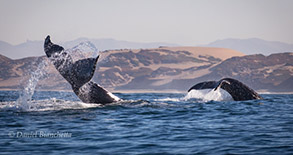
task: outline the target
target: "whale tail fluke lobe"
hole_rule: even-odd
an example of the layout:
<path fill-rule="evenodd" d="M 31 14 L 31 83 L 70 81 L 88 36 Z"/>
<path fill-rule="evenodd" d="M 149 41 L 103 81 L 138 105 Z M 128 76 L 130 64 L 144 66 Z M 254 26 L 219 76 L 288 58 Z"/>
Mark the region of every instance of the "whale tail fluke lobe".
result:
<path fill-rule="evenodd" d="M 72 66 L 71 72 L 72 80 L 74 80 L 76 87 L 80 87 L 91 80 L 94 74 L 96 68 L 96 64 L 98 60 L 99 56 L 96 58 L 89 58 L 76 61 Z"/>
<path fill-rule="evenodd" d="M 239 101 L 257 99 L 262 99 L 262 97 L 252 89 L 247 86 L 241 82 L 235 79 L 229 78 L 224 78 L 219 81 L 208 81 L 199 83 L 195 85 L 188 90 L 188 92 L 192 90 L 193 89 L 199 90 L 202 89 L 212 89 L 216 90 L 219 88 L 221 88 L 228 92 L 232 97 L 235 101 Z"/>
<path fill-rule="evenodd" d="M 217 82 L 215 81 L 205 81 L 207 82 L 202 82 L 195 85 L 188 90 L 189 93 L 192 89 L 200 90 L 201 89 L 214 89 L 216 86 Z"/>
<path fill-rule="evenodd" d="M 218 88 L 221 88 L 223 83 L 225 83 L 229 85 L 232 84 L 230 82 L 224 79 L 221 80 L 216 83 L 216 87 L 214 89 L 215 92 Z"/>
<path fill-rule="evenodd" d="M 247 100 L 258 99 L 262 99 L 262 97 L 256 92 L 252 89 L 247 86 L 241 82 L 235 79 L 229 78 L 225 78 L 219 81 L 225 81 L 227 82 L 222 82 L 221 88 L 225 90 L 232 96 L 234 100 L 238 101 Z"/>
<path fill-rule="evenodd" d="M 64 48 L 58 45 L 52 43 L 50 39 L 50 36 L 48 35 L 45 40 L 44 47 L 45 52 L 48 57 L 50 57 L 55 53 L 59 53 L 64 50 Z"/>

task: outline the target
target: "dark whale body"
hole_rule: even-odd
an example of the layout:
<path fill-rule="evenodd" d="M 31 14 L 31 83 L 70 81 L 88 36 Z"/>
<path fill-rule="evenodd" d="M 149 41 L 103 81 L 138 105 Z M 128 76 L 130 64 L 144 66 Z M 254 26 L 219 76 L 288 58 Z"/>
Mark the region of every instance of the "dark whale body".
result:
<path fill-rule="evenodd" d="M 51 61 L 59 72 L 71 85 L 74 92 L 83 102 L 88 103 L 98 103 L 105 104 L 119 101 L 120 99 L 114 95 L 91 80 L 94 74 L 96 66 L 99 56 L 96 58 L 89 58 L 81 60 L 74 62 L 72 58 L 68 53 L 64 51 L 64 48 L 58 45 L 52 43 L 49 36 L 47 36 L 44 43 L 44 50 L 47 56 Z"/>
<path fill-rule="evenodd" d="M 194 89 L 198 90 L 203 89 L 212 89 L 216 90 L 219 88 L 221 88 L 228 92 L 232 97 L 235 101 L 240 101 L 258 99 L 262 99 L 262 97 L 252 89 L 247 86 L 241 82 L 235 79 L 229 78 L 224 78 L 219 81 L 207 81 L 199 83 L 195 85 L 188 90 L 188 92 Z"/>

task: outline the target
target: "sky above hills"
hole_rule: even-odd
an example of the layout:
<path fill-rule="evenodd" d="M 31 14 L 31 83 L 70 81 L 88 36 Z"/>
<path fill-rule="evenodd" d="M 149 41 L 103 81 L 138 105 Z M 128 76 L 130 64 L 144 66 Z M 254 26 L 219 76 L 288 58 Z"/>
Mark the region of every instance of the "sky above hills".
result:
<path fill-rule="evenodd" d="M 216 40 L 228 38 L 236 38 L 243 39 L 256 37 L 271 41 L 279 41 L 293 44 L 293 33 L 292 29 L 293 25 L 293 0 L 118 0 L 52 0 L 48 1 L 32 0 L 0 0 L 0 39 L 15 45 L 30 40 L 42 40 L 49 34 L 54 37 L 55 42 L 59 42 L 71 40 L 81 37 L 96 38 L 114 38 L 119 40 L 123 40 L 139 42 L 163 42 L 174 43 L 182 45 L 193 45 L 206 44 Z"/>

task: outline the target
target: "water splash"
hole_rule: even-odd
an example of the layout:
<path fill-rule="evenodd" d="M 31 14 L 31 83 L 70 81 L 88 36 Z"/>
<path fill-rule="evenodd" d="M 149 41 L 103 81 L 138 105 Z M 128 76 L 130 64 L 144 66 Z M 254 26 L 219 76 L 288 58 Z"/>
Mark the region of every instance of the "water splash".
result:
<path fill-rule="evenodd" d="M 229 101 L 233 100 L 230 94 L 226 92 L 226 91 L 222 89 L 217 89 L 215 92 L 214 89 L 205 89 L 201 90 L 192 90 L 182 99 L 187 100 L 194 98 L 199 99 L 205 102 L 213 100 L 214 101 Z"/>
<path fill-rule="evenodd" d="M 35 91 L 35 89 L 37 85 L 39 80 L 43 78 L 44 78 L 47 73 L 44 69 L 48 64 L 49 63 L 45 60 L 42 60 L 39 64 L 36 70 L 33 72 L 32 73 L 25 87 L 20 94 L 20 95 L 16 102 L 15 103 L 16 108 L 18 108 L 24 110 L 28 110 L 32 108 L 31 104 L 32 100 L 32 97 Z"/>
<path fill-rule="evenodd" d="M 99 51 L 98 50 L 95 46 L 95 45 L 88 41 L 84 42 L 82 42 L 76 46 L 75 46 L 72 48 L 67 49 L 66 52 L 69 53 L 73 60 L 74 61 L 80 60 L 81 59 L 85 59 L 90 57 L 95 58 L 99 55 Z"/>
<path fill-rule="evenodd" d="M 179 98 L 174 98 L 166 97 L 168 98 L 154 99 L 154 101 L 166 101 L 179 102 L 183 99 Z"/>
<path fill-rule="evenodd" d="M 196 102 L 200 102 L 217 101 L 233 101 L 233 99 L 230 94 L 226 92 L 226 91 L 222 89 L 217 89 L 215 92 L 214 89 L 209 89 L 195 90 L 196 89 L 192 90 L 187 94 L 183 97 L 172 98 L 168 97 L 169 98 L 154 99 L 154 101 L 173 102 L 182 102 L 193 99 L 196 99 Z"/>
<path fill-rule="evenodd" d="M 94 53 L 93 51 L 92 57 L 95 58 L 99 55 L 99 51 L 95 51 Z"/>

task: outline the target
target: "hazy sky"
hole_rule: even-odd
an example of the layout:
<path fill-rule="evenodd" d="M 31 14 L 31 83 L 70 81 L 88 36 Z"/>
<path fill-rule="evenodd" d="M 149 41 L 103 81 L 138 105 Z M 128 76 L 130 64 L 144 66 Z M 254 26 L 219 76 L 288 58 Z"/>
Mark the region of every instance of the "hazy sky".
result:
<path fill-rule="evenodd" d="M 72 40 L 80 37 L 97 38 L 111 38 L 121 40 L 141 42 L 162 42 L 175 43 L 183 45 L 192 45 L 205 44 L 219 39 L 234 38 L 246 39 L 255 37 L 271 41 L 280 41 L 293 44 L 293 0 L 0 0 L 0 40 L 8 42 L 12 44 L 18 44 L 30 40 L 43 40 L 48 33 L 53 37 L 55 42 Z"/>

